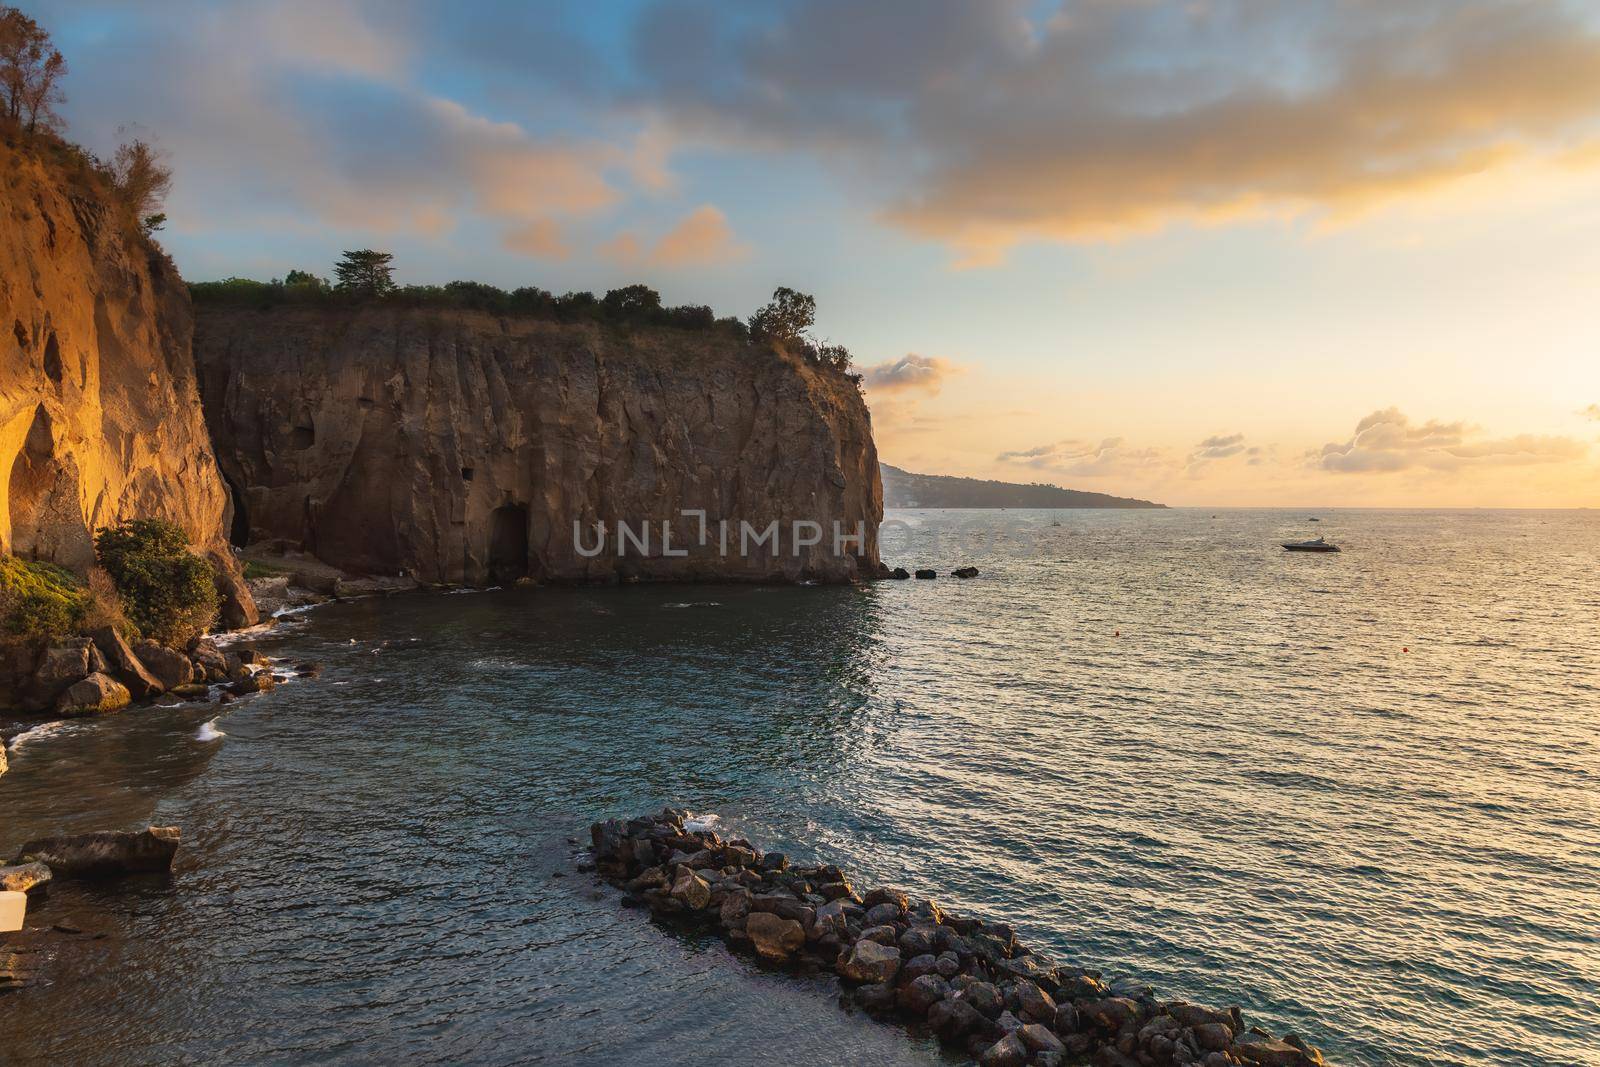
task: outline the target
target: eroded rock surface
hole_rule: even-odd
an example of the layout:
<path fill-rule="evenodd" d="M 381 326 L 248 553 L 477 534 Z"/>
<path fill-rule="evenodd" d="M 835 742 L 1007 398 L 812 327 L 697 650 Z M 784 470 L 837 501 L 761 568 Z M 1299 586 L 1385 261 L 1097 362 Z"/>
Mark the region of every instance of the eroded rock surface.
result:
<path fill-rule="evenodd" d="M 257 309 L 198 307 L 195 346 L 205 410 L 225 473 L 237 488 L 236 534 L 298 548 L 349 572 L 410 575 L 427 582 L 487 584 L 527 577 L 551 581 L 695 579 L 844 581 L 876 574 L 881 491 L 869 416 L 856 386 L 842 374 L 711 331 L 608 328 L 462 310 L 382 307 Z M 762 546 L 739 552 L 740 521 L 762 534 L 770 522 L 780 523 L 779 553 Z M 793 550 L 795 520 L 820 523 L 823 543 Z M 618 551 L 620 521 L 637 537 L 649 523 L 649 549 Z M 836 556 L 832 543 L 834 521 L 848 537 L 861 525 L 865 537 Z M 597 546 L 596 523 L 606 523 L 605 549 L 587 557 L 575 542 L 575 522 L 588 549 Z M 732 522 L 730 552 L 721 554 L 719 519 Z M 663 545 L 662 522 L 672 523 L 673 544 Z M 705 512 L 706 544 L 698 518 L 682 511 Z"/>
<path fill-rule="evenodd" d="M 179 524 L 199 548 L 225 548 L 223 519 L 228 500 L 200 408 L 190 344 L 192 328 L 188 291 L 166 255 L 143 240 L 95 188 L 73 172 L 28 150 L 0 144 L 0 381 L 0 550 L 84 571 L 93 561 L 93 531 L 126 518 L 157 517 Z"/>

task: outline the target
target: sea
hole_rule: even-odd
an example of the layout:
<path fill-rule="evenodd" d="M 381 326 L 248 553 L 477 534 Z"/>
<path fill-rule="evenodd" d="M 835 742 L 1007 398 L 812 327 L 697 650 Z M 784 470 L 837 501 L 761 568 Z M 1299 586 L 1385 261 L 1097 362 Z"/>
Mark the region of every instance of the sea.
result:
<path fill-rule="evenodd" d="M 193 704 L 55 724 L 3 719 L 11 768 L 0 780 L 0 856 L 39 834 L 158 824 L 181 825 L 184 843 L 172 876 L 53 888 L 28 921 L 80 931 L 22 965 L 36 980 L 0 995 L 0 1059 L 8 1064 L 369 1063 L 933 1064 L 962 1062 L 927 1038 L 845 1011 L 828 981 L 758 967 L 712 938 L 656 924 L 579 868 L 591 821 L 676 806 L 792 857 L 838 862 L 859 888 L 894 884 L 958 910 L 1009 921 L 1038 952 L 1209 1006 L 1239 1005 L 1246 1021 L 1320 1045 L 1332 1065 L 1551 1065 L 1600 1063 L 1600 511 L 1325 511 L 1172 509 L 1124 511 L 894 511 L 884 531 L 886 561 L 940 576 L 851 587 L 669 586 L 526 588 L 343 601 L 283 620 L 255 643 L 285 663 L 316 661 L 323 673 L 226 706 Z M 1288 553 L 1279 544 L 1320 534 L 1341 553 Z"/>

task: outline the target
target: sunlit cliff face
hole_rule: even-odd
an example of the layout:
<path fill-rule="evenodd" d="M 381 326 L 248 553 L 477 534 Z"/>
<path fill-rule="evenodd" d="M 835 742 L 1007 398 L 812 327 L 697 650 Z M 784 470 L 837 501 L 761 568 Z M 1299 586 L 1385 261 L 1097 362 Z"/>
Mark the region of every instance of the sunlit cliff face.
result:
<path fill-rule="evenodd" d="M 75 134 L 99 148 L 133 120 L 168 148 L 178 175 L 166 240 L 190 278 L 322 269 L 346 246 L 393 249 L 402 279 L 601 289 L 644 280 L 668 297 L 745 315 L 782 283 L 817 295 L 820 335 L 849 345 L 863 366 L 885 459 L 911 469 L 1055 482 L 1180 502 L 1573 505 L 1599 500 L 1600 325 L 1590 310 L 1600 271 L 1600 22 L 1591 4 L 1484 0 L 1296 5 L 928 0 L 804 0 L 768 5 L 662 0 L 623 4 L 382 5 L 348 2 L 166 6 L 33 4 L 74 65 L 67 112 Z"/>

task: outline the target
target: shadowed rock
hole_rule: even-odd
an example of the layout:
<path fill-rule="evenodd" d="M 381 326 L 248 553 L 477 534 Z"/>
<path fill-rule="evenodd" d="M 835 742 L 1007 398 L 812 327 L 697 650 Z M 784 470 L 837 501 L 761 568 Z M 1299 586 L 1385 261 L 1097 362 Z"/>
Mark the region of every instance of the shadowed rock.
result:
<path fill-rule="evenodd" d="M 149 827 L 139 832 L 105 831 L 37 839 L 23 845 L 15 859 L 16 864 L 44 863 L 57 878 L 96 878 L 169 870 L 180 842 L 180 830 L 176 827 Z"/>

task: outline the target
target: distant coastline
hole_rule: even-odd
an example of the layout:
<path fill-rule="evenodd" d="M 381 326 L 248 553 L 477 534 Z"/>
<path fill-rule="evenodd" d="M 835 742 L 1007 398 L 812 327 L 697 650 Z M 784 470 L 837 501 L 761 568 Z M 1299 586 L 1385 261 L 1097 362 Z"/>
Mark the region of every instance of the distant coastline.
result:
<path fill-rule="evenodd" d="M 880 462 L 884 507 L 889 508 L 1085 508 L 1164 509 L 1167 505 L 1140 499 L 1119 497 L 1101 493 L 1067 489 L 1044 483 L 1023 484 L 961 477 L 912 473 Z"/>

